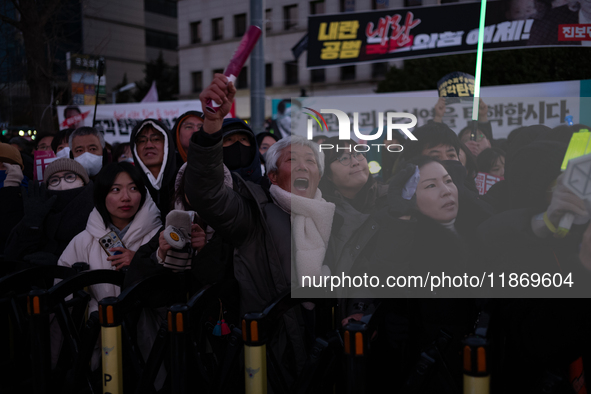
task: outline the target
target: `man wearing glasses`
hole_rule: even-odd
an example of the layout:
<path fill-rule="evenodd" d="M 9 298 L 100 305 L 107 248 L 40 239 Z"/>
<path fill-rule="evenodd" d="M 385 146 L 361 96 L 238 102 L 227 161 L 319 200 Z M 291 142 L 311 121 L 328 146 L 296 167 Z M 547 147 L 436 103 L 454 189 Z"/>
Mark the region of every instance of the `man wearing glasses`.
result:
<path fill-rule="evenodd" d="M 157 120 L 153 119 L 145 119 L 136 125 L 131 135 L 130 142 L 134 161 L 141 171 L 144 176 L 148 189 L 154 201 L 162 213 L 163 218 L 170 211 L 171 200 L 174 193 L 174 184 L 177 170 L 176 166 L 175 149 L 175 144 L 170 131 L 164 124 Z"/>

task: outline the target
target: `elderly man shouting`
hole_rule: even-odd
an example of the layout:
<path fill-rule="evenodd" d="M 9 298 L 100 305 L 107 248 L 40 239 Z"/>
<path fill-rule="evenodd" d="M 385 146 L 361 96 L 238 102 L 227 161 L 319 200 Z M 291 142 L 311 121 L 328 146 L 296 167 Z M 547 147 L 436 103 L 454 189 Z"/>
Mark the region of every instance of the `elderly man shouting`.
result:
<path fill-rule="evenodd" d="M 323 172 L 324 159 L 316 144 L 300 137 L 282 139 L 271 147 L 267 154 L 267 173 L 271 182 L 261 186 L 243 180 L 234 173 L 234 189 L 224 186 L 222 127 L 223 117 L 229 112 L 236 89 L 222 74 L 216 74 L 210 86 L 201 93 L 200 98 L 204 109 L 208 98 L 221 105 L 215 114 L 206 111 L 203 128 L 192 136 L 189 148 L 185 191 L 190 204 L 210 226 L 228 238 L 235 245 L 234 262 L 234 271 L 240 287 L 241 313 L 261 311 L 282 292 L 290 287 L 292 282 L 297 285 L 302 275 L 319 275 L 328 271 L 322 265 L 334 214 L 334 205 L 323 200 L 318 185 Z M 284 316 L 285 330 L 291 344 L 284 343 L 275 350 L 279 360 L 285 355 L 286 345 L 293 349 L 298 372 L 305 361 L 301 312 L 299 308 L 288 313 Z M 292 257 L 296 264 L 292 266 Z"/>

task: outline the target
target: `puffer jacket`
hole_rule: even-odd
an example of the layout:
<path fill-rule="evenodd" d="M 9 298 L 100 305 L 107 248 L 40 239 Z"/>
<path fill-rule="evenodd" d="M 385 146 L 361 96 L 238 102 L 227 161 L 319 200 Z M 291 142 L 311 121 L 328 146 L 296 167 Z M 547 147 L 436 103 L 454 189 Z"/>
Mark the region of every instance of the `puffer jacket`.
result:
<path fill-rule="evenodd" d="M 90 270 L 103 269 L 112 269 L 111 264 L 107 259 L 109 257 L 100 245 L 99 239 L 111 231 L 105 224 L 96 207 L 89 216 L 86 228 L 72 240 L 59 258 L 58 265 L 70 267 L 76 262 L 84 262 L 89 264 Z M 132 251 L 137 251 L 141 245 L 150 241 L 162 225 L 159 211 L 148 193 L 145 202 L 136 214 L 122 241 L 126 248 Z M 90 292 L 92 297 L 89 306 L 89 313 L 98 310 L 98 301 L 109 296 L 117 297 L 120 292 L 117 286 L 110 284 L 99 284 L 91 286 Z"/>

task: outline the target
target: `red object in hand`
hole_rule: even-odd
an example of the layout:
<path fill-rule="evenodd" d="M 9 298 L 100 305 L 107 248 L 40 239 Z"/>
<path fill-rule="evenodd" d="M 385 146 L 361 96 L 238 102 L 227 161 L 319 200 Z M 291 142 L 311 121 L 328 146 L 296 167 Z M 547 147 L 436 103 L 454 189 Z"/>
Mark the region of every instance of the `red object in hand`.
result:
<path fill-rule="evenodd" d="M 250 26 L 241 41 L 231 60 L 223 73 L 228 79 L 229 82 L 235 82 L 241 70 L 261 35 L 262 31 L 260 27 L 256 26 Z M 216 113 L 219 105 L 210 99 L 208 99 L 206 103 L 206 110 L 212 113 Z"/>

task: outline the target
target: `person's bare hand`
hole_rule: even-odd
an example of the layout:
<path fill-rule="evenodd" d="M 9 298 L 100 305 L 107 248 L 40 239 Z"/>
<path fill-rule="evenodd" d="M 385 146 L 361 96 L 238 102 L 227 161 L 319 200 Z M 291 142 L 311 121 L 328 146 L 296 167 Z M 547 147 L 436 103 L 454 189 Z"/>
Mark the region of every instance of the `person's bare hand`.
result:
<path fill-rule="evenodd" d="M 173 247 L 168 243 L 164 237 L 164 232 L 162 231 L 159 236 L 159 241 L 158 256 L 161 260 L 165 260 L 166 255 L 169 250 Z"/>
<path fill-rule="evenodd" d="M 211 83 L 206 89 L 202 91 L 199 97 L 201 102 L 205 119 L 204 120 L 203 130 L 210 134 L 214 133 L 220 130 L 225 116 L 229 113 L 236 93 L 236 89 L 233 83 L 228 81 L 227 77 L 222 74 L 215 74 Z M 211 100 L 219 105 L 220 105 L 215 113 L 210 112 L 206 108 L 208 100 Z"/>
<path fill-rule="evenodd" d="M 120 254 L 108 257 L 107 260 L 111 262 L 111 266 L 115 267 L 116 270 L 119 270 L 126 266 L 129 266 L 135 254 L 136 253 L 126 248 L 120 247 L 115 247 L 110 249 L 110 251 L 121 252 Z"/>
<path fill-rule="evenodd" d="M 433 121 L 441 123 L 443 121 L 443 117 L 445 113 L 446 107 L 445 98 L 441 97 L 440 97 L 437 102 L 434 108 L 434 117 Z"/>
<path fill-rule="evenodd" d="M 347 325 L 351 319 L 352 320 L 360 321 L 364 315 L 362 314 L 364 313 L 355 313 L 343 319 L 341 323 L 343 327 Z"/>
<path fill-rule="evenodd" d="M 194 250 L 200 251 L 205 245 L 207 243 L 205 231 L 197 224 L 192 224 L 191 231 L 191 245 Z"/>

